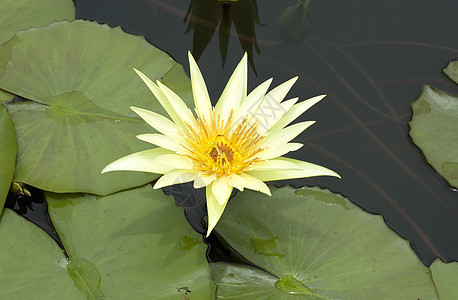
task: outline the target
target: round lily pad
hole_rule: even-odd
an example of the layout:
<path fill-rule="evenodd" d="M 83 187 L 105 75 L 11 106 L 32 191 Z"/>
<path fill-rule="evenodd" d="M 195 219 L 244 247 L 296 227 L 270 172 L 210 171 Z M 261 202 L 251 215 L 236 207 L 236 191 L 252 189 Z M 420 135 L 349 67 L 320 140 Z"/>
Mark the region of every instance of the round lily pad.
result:
<path fill-rule="evenodd" d="M 101 175 L 100 171 L 109 163 L 123 156 L 153 147 L 147 143 L 138 140 L 135 135 L 153 132 L 152 128 L 136 116 L 129 108 L 133 105 L 166 114 L 163 108 L 133 70 L 134 66 L 153 80 L 162 79 L 172 86 L 180 87 L 179 91 L 184 98 L 190 100 L 190 83 L 182 68 L 166 54 L 151 45 L 142 37 L 127 34 L 119 27 L 114 28 L 94 22 L 78 20 L 73 22 L 57 22 L 43 28 L 33 28 L 19 33 L 11 40 L 0 46 L 0 58 L 0 88 L 34 102 L 8 103 L 8 109 L 16 126 L 19 157 L 14 180 L 54 192 L 86 192 L 106 195 L 127 188 L 138 186 L 157 178 L 157 174 L 130 172 L 115 172 Z"/>
<path fill-rule="evenodd" d="M 422 151 L 429 164 L 448 181 L 448 183 L 458 189 L 458 96 L 434 88 L 426 85 L 419 96 L 411 105 L 413 113 L 412 119 L 409 123 L 410 129 L 409 133 L 413 141 Z"/>
<path fill-rule="evenodd" d="M 2 209 L 9 190 L 14 171 L 15 165 L 16 154 L 17 150 L 16 139 L 14 127 L 11 117 L 1 103 L 0 106 L 0 167 L 0 212 Z"/>
<path fill-rule="evenodd" d="M 39 1 L 21 0 L 2 0 L 0 3 L 0 11 L 2 12 L 0 15 L 0 44 L 5 42 L 14 36 L 15 32 L 33 27 L 41 27 L 49 24 L 55 21 L 59 21 L 66 20 L 70 21 L 75 19 L 75 9 L 72 0 L 43 0 Z"/>
<path fill-rule="evenodd" d="M 277 188 L 271 187 L 273 197 L 267 197 L 259 193 L 248 191 L 240 193 L 229 202 L 225 212 L 216 229 L 229 244 L 240 254 L 259 268 L 218 263 L 212 265 L 218 296 L 225 299 L 252 299 L 253 294 L 264 299 L 288 299 L 292 297 L 308 299 L 435 299 L 437 295 L 429 273 L 429 269 L 422 264 L 410 247 L 409 243 L 400 237 L 386 226 L 381 216 L 372 215 L 355 206 L 346 198 L 318 188 L 306 188 L 295 190 L 290 187 Z"/>
<path fill-rule="evenodd" d="M 29 295 L 41 294 L 32 299 L 103 299 L 167 299 L 211 299 L 215 292 L 210 269 L 205 257 L 206 247 L 201 241 L 202 237 L 193 230 L 184 217 L 183 210 L 175 205 L 173 199 L 148 185 L 103 197 L 79 194 L 62 194 L 46 193 L 50 216 L 68 254 L 68 262 L 55 242 L 37 227 L 7 210 L 7 218 L 3 217 L 0 223 L 0 239 L 2 243 L 0 261 L 0 275 L 3 287 L 0 291 L 1 299 L 31 299 Z"/>

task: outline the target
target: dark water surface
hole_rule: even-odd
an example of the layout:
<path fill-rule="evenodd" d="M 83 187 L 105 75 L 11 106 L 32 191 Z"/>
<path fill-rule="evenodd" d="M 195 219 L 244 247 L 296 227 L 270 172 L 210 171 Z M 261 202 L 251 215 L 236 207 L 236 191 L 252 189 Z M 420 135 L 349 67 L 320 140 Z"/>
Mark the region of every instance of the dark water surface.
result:
<path fill-rule="evenodd" d="M 281 12 L 297 1 L 257 1 L 261 26 L 242 14 L 255 15 L 239 2 L 223 12 L 223 6 L 212 1 L 158 0 L 75 0 L 78 19 L 87 19 L 122 27 L 127 32 L 144 36 L 154 45 L 170 54 L 188 71 L 187 51 L 193 49 L 193 35 L 207 38 L 209 42 L 194 40 L 194 48 L 203 51 L 199 63 L 214 103 L 243 53 L 234 25 L 228 40 L 227 58 L 223 69 L 217 28 L 211 40 L 212 17 L 230 12 L 231 19 L 246 23 L 255 30 L 260 53 L 253 52 L 253 60 L 257 75 L 251 70 L 249 76 L 249 91 L 269 77 L 274 77 L 273 87 L 298 74 L 300 78 L 289 94 L 290 98 L 299 96 L 302 100 L 324 92 L 329 96 L 298 119 L 318 122 L 295 140 L 306 146 L 288 156 L 326 166 L 342 175 L 342 179 L 321 177 L 300 179 L 283 182 L 295 185 L 318 185 L 342 194 L 361 207 L 371 212 L 383 215 L 387 224 L 402 236 L 410 241 L 414 250 L 425 264 L 429 265 L 436 256 L 446 261 L 458 260 L 458 194 L 427 163 L 408 135 L 408 122 L 411 116 L 410 104 L 419 94 L 424 83 L 457 94 L 457 88 L 441 71 L 448 61 L 458 56 L 458 4 L 457 0 L 437 1 L 318 1 L 310 0 L 310 24 L 307 38 L 297 45 L 285 44 L 278 31 L 277 20 Z M 202 24 L 185 34 L 188 24 L 183 21 L 190 2 L 211 6 L 210 17 L 202 15 Z"/>

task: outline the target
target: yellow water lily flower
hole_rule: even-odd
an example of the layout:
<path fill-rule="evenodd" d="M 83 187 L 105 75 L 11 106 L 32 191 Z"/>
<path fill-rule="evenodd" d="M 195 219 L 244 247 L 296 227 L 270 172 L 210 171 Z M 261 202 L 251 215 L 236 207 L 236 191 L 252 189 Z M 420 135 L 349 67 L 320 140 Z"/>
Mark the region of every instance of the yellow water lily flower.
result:
<path fill-rule="evenodd" d="M 245 188 L 271 195 L 269 188 L 264 181 L 327 175 L 340 177 L 337 173 L 322 166 L 281 156 L 289 152 L 300 148 L 303 144 L 289 142 L 315 122 L 313 121 L 302 122 L 287 126 L 310 107 L 326 96 L 322 95 L 297 103 L 298 98 L 282 101 L 297 79 L 293 78 L 266 93 L 273 79 L 266 80 L 247 95 L 247 55 L 245 54 L 233 73 L 215 107 L 212 107 L 207 89 L 201 73 L 192 55 L 188 53 L 193 96 L 195 105 L 195 116 L 179 96 L 159 81 L 154 83 L 139 71 L 135 70 L 170 116 L 171 120 L 157 113 L 142 108 L 130 107 L 138 115 L 160 133 L 143 134 L 136 136 L 141 140 L 154 144 L 156 148 L 135 153 L 119 159 L 111 163 L 103 169 L 101 173 L 123 170 L 149 172 L 163 174 L 154 185 L 156 189 L 175 184 L 193 181 L 195 188 L 206 187 L 206 197 L 208 216 L 207 237 L 219 220 L 225 208 L 234 187 L 241 191 Z"/>

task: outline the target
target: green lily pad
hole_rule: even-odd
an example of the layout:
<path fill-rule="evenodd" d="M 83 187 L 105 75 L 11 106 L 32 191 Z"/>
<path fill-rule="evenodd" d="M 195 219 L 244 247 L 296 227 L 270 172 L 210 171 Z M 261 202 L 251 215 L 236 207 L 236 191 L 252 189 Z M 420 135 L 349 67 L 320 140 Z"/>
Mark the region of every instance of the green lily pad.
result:
<path fill-rule="evenodd" d="M 346 198 L 318 188 L 306 188 L 294 190 L 290 187 L 277 188 L 271 187 L 272 197 L 266 197 L 259 193 L 248 191 L 239 194 L 229 202 L 225 212 L 216 229 L 237 252 L 261 269 L 220 263 L 212 264 L 218 297 L 226 299 L 252 299 L 253 294 L 264 299 L 286 299 L 293 297 L 307 299 L 436 299 L 437 295 L 429 273 L 429 269 L 420 262 L 408 243 L 387 227 L 381 216 L 372 215 L 355 206 Z"/>
<path fill-rule="evenodd" d="M 1 211 L 5 202 L 10 186 L 14 171 L 15 165 L 16 154 L 17 150 L 16 139 L 14 127 L 11 117 L 1 103 L 0 105 L 0 167 L 0 211 Z"/>
<path fill-rule="evenodd" d="M 101 175 L 100 171 L 109 163 L 123 156 L 153 147 L 149 144 L 135 138 L 137 134 L 153 132 L 151 128 L 128 108 L 133 105 L 166 114 L 156 99 L 132 69 L 137 68 L 154 80 L 163 78 L 172 86 L 180 86 L 181 95 L 190 100 L 190 83 L 182 68 L 166 54 L 151 45 L 142 37 L 126 34 L 120 27 L 114 28 L 92 22 L 79 20 L 72 22 L 56 22 L 47 27 L 20 32 L 11 40 L 0 46 L 0 53 L 9 53 L 0 57 L 0 88 L 35 102 L 14 103 L 8 104 L 8 110 L 12 114 L 17 133 L 19 158 L 14 180 L 27 183 L 45 190 L 57 192 L 86 192 L 105 195 L 120 190 L 141 185 L 158 177 L 158 175 L 134 172 L 114 172 Z"/>
<path fill-rule="evenodd" d="M 10 101 L 14 99 L 14 95 L 11 94 L 3 91 L 1 89 L 0 91 L 0 104 L 2 104 L 6 102 Z"/>
<path fill-rule="evenodd" d="M 452 80 L 457 84 L 458 84 L 458 61 L 450 61 L 446 68 L 443 69 L 443 72 Z"/>
<path fill-rule="evenodd" d="M 177 207 L 171 197 L 164 195 L 161 190 L 153 190 L 151 186 L 146 186 L 103 197 L 90 195 L 46 193 L 50 216 L 71 261 L 67 264 L 64 256 L 55 242 L 35 226 L 8 211 L 8 219 L 3 218 L 0 224 L 0 239 L 2 243 L 0 259 L 0 275 L 3 287 L 0 291 L 1 299 L 31 299 L 27 295 L 35 295 L 36 284 L 40 284 L 39 292 L 44 294 L 49 293 L 54 297 L 36 297 L 36 299 L 98 299 L 104 298 L 110 299 L 211 299 L 215 292 L 215 287 L 212 281 L 210 269 L 205 257 L 206 246 L 201 242 L 201 237 L 193 230 L 184 217 L 182 208 Z"/>
<path fill-rule="evenodd" d="M 2 247 L 0 247 L 0 275 L 1 281 L 0 298 L 3 299 L 80 299 L 82 300 L 87 299 L 85 295 L 79 292 L 71 279 L 67 274 L 67 259 L 61 250 L 50 236 L 38 227 L 18 215 L 9 209 L 4 209 L 0 219 L 0 239 L 2 242 Z"/>
<path fill-rule="evenodd" d="M 444 263 L 437 258 L 430 267 L 432 274 L 433 279 L 438 291 L 441 300 L 453 300 L 458 299 L 458 287 L 456 283 L 458 279 L 458 262 L 448 263 Z"/>
<path fill-rule="evenodd" d="M 413 141 L 422 151 L 429 164 L 448 181 L 450 185 L 458 188 L 458 96 L 447 93 L 429 86 L 425 86 L 420 95 L 411 105 L 413 113 L 412 119 L 409 123 L 410 129 L 409 133 Z"/>
<path fill-rule="evenodd" d="M 75 9 L 72 0 L 45 0 L 41 1 L 19 0 L 2 0 L 0 3 L 0 11 L 2 12 L 0 15 L 0 44 L 5 42 L 14 36 L 18 31 L 30 28 L 31 27 L 41 27 L 49 24 L 55 21 L 61 21 L 66 20 L 70 21 L 75 19 Z"/>

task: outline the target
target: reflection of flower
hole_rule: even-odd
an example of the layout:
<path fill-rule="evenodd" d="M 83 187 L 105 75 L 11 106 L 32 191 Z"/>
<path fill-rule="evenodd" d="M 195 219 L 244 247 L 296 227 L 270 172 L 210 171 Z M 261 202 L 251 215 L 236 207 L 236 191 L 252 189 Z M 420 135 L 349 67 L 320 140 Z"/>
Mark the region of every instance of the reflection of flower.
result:
<path fill-rule="evenodd" d="M 310 17 L 309 12 L 309 0 L 298 0 L 297 4 L 289 7 L 282 11 L 279 17 L 278 22 L 279 32 L 282 38 L 287 42 L 294 44 L 298 44 L 306 38 L 308 30 Z"/>
<path fill-rule="evenodd" d="M 194 30 L 193 39 L 193 52 L 196 60 L 198 60 L 212 38 L 215 30 L 219 22 L 219 45 L 223 68 L 224 66 L 228 49 L 229 39 L 232 24 L 234 24 L 242 50 L 248 53 L 248 59 L 251 66 L 255 72 L 253 56 L 253 48 L 259 55 L 260 51 L 256 40 L 255 23 L 261 25 L 258 13 L 257 0 L 224 1 L 206 0 L 191 0 L 188 10 L 185 17 L 184 22 L 189 21 L 186 33 Z"/>
<path fill-rule="evenodd" d="M 247 55 L 245 54 L 229 80 L 216 106 L 212 108 L 205 82 L 194 59 L 189 52 L 191 80 L 197 119 L 181 98 L 158 80 L 155 84 L 140 72 L 136 71 L 168 113 L 172 121 L 158 113 L 135 107 L 130 108 L 161 134 L 140 134 L 137 138 L 160 147 L 128 155 L 113 162 L 101 172 L 121 170 L 143 171 L 164 174 L 156 183 L 154 189 L 179 183 L 194 181 L 194 188 L 206 187 L 206 193 L 208 216 L 208 236 L 221 216 L 234 187 L 241 191 L 246 188 L 270 194 L 269 188 L 263 181 L 326 175 L 340 177 L 336 173 L 328 169 L 314 164 L 293 159 L 280 157 L 288 152 L 299 149 L 303 144 L 289 142 L 315 122 L 303 122 L 285 127 L 310 107 L 321 100 L 324 96 L 318 96 L 295 105 L 298 98 L 282 101 L 298 77 L 296 77 L 280 85 L 266 94 L 272 79 L 267 80 L 247 95 Z"/>

